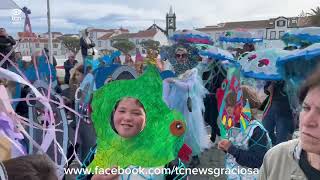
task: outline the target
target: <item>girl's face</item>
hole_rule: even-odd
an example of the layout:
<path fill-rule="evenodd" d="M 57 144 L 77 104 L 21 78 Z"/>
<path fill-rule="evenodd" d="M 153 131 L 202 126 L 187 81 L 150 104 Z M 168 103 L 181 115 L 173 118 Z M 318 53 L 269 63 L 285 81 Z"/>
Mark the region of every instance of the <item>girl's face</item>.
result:
<path fill-rule="evenodd" d="M 144 109 L 138 104 L 136 99 L 131 98 L 127 98 L 123 100 L 121 100 L 116 109 L 113 116 L 114 125 L 116 130 L 120 136 L 126 138 L 130 138 L 135 136 L 139 134 L 143 129 L 145 125 L 146 117 L 146 115 Z"/>
<path fill-rule="evenodd" d="M 83 74 L 81 72 L 77 71 L 75 73 L 75 78 L 77 81 L 78 82 L 82 82 L 83 78 Z"/>
<path fill-rule="evenodd" d="M 317 87 L 310 90 L 309 91 L 303 103 L 302 110 L 300 113 L 300 128 L 301 138 L 300 136 L 302 147 L 305 151 L 313 153 L 320 154 L 320 100 L 319 102 L 320 94 L 320 86 Z"/>

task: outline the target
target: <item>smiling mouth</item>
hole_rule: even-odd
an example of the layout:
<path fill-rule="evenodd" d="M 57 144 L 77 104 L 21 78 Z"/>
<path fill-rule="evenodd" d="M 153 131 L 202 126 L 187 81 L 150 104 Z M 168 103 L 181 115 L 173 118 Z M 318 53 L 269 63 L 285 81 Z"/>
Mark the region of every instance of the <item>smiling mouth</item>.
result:
<path fill-rule="evenodd" d="M 304 135 L 309 137 L 312 138 L 316 139 L 316 140 L 320 141 L 320 139 L 311 135 L 311 134 L 304 132 L 301 133 L 304 134 Z"/>
<path fill-rule="evenodd" d="M 133 125 L 129 124 L 121 124 L 121 126 L 125 128 L 129 128 L 133 127 Z"/>

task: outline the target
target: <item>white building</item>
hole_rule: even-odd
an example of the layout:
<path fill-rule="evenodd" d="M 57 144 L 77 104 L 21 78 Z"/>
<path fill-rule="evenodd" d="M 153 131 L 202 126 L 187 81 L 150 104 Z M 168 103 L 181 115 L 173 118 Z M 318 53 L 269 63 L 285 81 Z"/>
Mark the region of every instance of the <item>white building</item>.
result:
<path fill-rule="evenodd" d="M 125 33 L 129 33 L 129 30 L 121 28 L 117 29 L 104 29 L 88 28 L 89 32 L 89 36 L 94 42 L 96 46 L 94 47 L 98 50 L 110 49 L 114 49 L 111 46 L 111 37 L 119 35 Z"/>
<path fill-rule="evenodd" d="M 198 28 L 197 30 L 204 32 L 211 35 L 215 41 L 218 41 L 220 36 L 224 34 L 227 31 L 232 31 L 238 29 L 243 29 L 247 30 L 253 34 L 257 38 L 264 38 L 264 47 L 270 47 L 272 43 L 277 46 L 284 46 L 281 40 L 282 35 L 289 30 L 295 29 L 303 27 L 308 27 L 312 26 L 311 22 L 304 17 L 295 17 L 287 18 L 282 16 L 280 17 L 274 18 L 267 20 L 248 21 L 232 22 L 221 23 L 217 25 L 213 26 L 207 26 L 203 28 Z"/>
<path fill-rule="evenodd" d="M 168 39 L 165 31 L 155 24 L 154 24 L 146 30 L 137 32 L 138 33 L 127 33 L 116 36 L 113 37 L 112 40 L 123 39 L 127 39 L 135 44 L 137 50 L 138 48 L 140 52 L 144 54 L 146 53 L 146 49 L 142 48 L 141 44 L 140 43 L 147 40 L 151 40 L 158 41 L 160 44 L 160 46 L 164 45 L 168 45 Z"/>
<path fill-rule="evenodd" d="M 16 50 L 16 52 L 21 52 L 23 56 L 29 56 L 34 52 L 39 49 L 49 48 L 48 45 L 49 40 L 47 37 L 43 36 L 44 37 L 39 36 L 34 33 L 23 32 L 19 32 L 18 35 L 19 39 L 21 39 L 18 46 Z M 56 56 L 60 56 L 65 55 L 67 51 L 65 47 L 63 46 L 62 41 L 56 38 L 53 38 L 52 40 L 53 48 L 52 46 L 53 55 Z"/>

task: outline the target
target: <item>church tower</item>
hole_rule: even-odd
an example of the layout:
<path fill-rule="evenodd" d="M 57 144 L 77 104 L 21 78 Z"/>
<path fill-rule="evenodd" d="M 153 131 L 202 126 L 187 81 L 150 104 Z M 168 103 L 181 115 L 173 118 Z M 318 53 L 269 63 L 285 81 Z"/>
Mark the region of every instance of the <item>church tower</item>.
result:
<path fill-rule="evenodd" d="M 167 12 L 166 19 L 166 30 L 168 37 L 172 36 L 173 32 L 176 31 L 176 16 L 172 9 L 172 6 L 170 6 L 170 9 L 168 14 Z"/>

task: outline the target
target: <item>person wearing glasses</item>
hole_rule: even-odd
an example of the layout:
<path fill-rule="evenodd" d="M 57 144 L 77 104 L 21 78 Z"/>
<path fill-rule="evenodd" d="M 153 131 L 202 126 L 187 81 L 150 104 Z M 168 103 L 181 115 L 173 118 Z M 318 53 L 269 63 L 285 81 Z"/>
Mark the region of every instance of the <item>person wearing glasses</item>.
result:
<path fill-rule="evenodd" d="M 176 75 L 178 75 L 182 74 L 188 70 L 189 70 L 197 66 L 198 62 L 198 61 L 192 58 L 189 58 L 189 54 L 186 48 L 178 47 L 175 51 L 175 57 L 170 59 L 169 60 L 174 70 Z"/>

